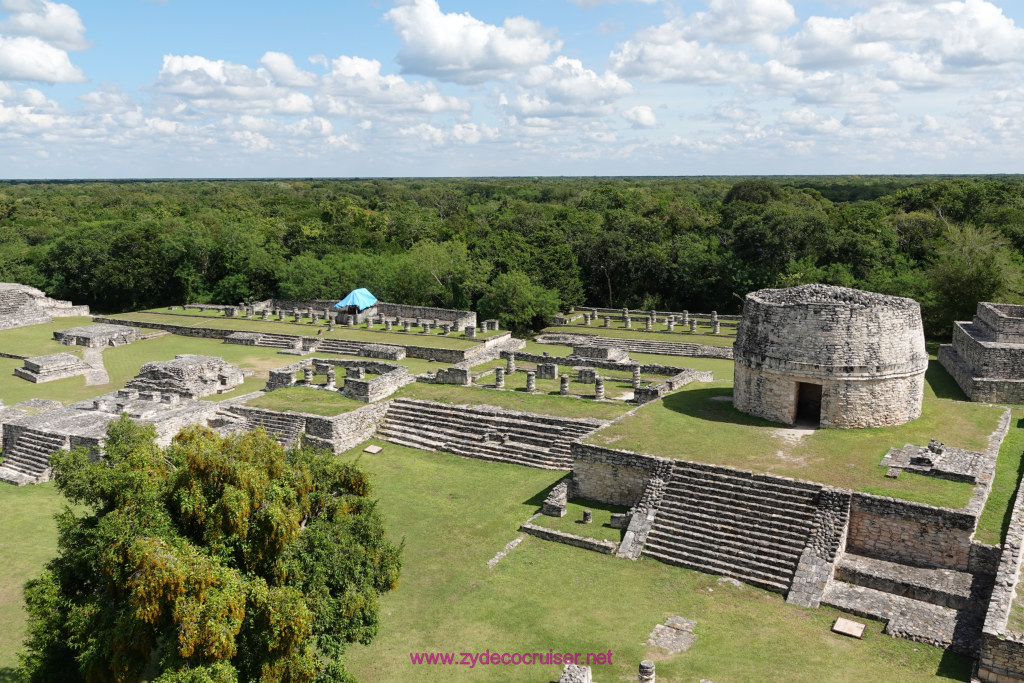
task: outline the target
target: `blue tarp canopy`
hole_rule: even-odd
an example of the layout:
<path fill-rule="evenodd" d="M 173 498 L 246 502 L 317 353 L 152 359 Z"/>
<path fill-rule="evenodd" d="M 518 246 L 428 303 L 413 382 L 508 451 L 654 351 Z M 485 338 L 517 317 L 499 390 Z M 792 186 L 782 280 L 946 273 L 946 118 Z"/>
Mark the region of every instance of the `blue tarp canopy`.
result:
<path fill-rule="evenodd" d="M 360 288 L 352 291 L 343 299 L 333 306 L 334 309 L 341 309 L 350 306 L 356 306 L 360 312 L 377 304 L 377 298 L 365 288 Z"/>

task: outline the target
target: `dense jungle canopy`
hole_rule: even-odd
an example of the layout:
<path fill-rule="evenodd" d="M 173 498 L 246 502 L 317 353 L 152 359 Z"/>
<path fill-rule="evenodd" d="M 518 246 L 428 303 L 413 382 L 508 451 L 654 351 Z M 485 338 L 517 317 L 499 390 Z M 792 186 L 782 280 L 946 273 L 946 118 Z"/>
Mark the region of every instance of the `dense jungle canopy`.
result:
<path fill-rule="evenodd" d="M 644 309 L 738 312 L 744 294 L 756 288 L 822 282 L 911 297 L 921 302 L 927 332 L 934 337 L 949 336 L 951 320 L 970 318 L 978 300 L 1020 301 L 1024 256 L 1024 176 L 761 177 L 757 178 L 548 178 L 74 182 L 0 183 L 0 281 L 23 282 L 106 313 L 190 302 L 234 303 L 271 297 L 332 298 L 365 286 L 384 301 L 473 309 L 519 329 L 541 325 L 557 308 L 583 304 Z"/>

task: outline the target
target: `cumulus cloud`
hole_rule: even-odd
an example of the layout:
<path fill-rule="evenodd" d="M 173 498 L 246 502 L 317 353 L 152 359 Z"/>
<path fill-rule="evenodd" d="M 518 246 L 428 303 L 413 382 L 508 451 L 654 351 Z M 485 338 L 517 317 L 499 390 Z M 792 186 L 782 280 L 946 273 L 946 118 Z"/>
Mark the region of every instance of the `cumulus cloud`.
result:
<path fill-rule="evenodd" d="M 307 87 L 314 86 L 318 80 L 316 75 L 298 68 L 291 56 L 279 52 L 267 51 L 260 60 L 260 64 L 270 73 L 276 83 L 286 86 L 301 87 Z"/>
<path fill-rule="evenodd" d="M 585 9 L 591 9 L 603 5 L 615 4 L 619 2 L 636 2 L 642 4 L 655 4 L 659 0 L 570 0 L 574 4 Z"/>
<path fill-rule="evenodd" d="M 611 71 L 600 74 L 584 67 L 581 61 L 559 55 L 551 64 L 532 67 L 523 77 L 516 82 L 517 93 L 511 100 L 502 93 L 498 103 L 519 115 L 534 116 L 600 115 L 610 112 L 609 104 L 616 99 L 633 91 L 632 85 Z"/>
<path fill-rule="evenodd" d="M 748 80 L 759 72 L 759 66 L 750 60 L 745 53 L 721 49 L 712 45 L 702 45 L 695 41 L 676 39 L 665 33 L 656 31 L 646 35 L 641 35 L 624 43 L 610 55 L 613 70 L 620 74 L 658 81 L 699 84 L 713 84 L 736 83 Z"/>
<path fill-rule="evenodd" d="M 340 115 L 355 114 L 385 107 L 404 112 L 412 111 L 431 114 L 435 113 L 469 111 L 469 102 L 459 97 L 442 95 L 434 83 L 412 83 L 397 75 L 382 75 L 380 61 L 357 57 L 341 56 L 331 61 L 331 70 L 322 77 L 322 88 L 318 91 L 317 108 L 323 111 Z"/>
<path fill-rule="evenodd" d="M 183 55 L 165 55 L 155 85 L 159 91 L 188 99 L 200 108 L 214 111 L 287 114 L 304 114 L 313 112 L 312 98 L 307 94 L 278 85 L 267 68 L 254 69 L 222 60 L 211 60 L 201 56 Z"/>
<path fill-rule="evenodd" d="M 72 83 L 86 80 L 83 71 L 72 64 L 66 51 L 53 46 L 34 36 L 7 38 L 0 35 L 0 80 L 18 80 L 37 81 L 49 83 Z"/>
<path fill-rule="evenodd" d="M 1 0 L 0 11 L 10 12 L 9 16 L 0 22 L 0 34 L 18 36 L 35 37 L 61 50 L 82 50 L 90 46 L 84 37 L 85 28 L 76 10 L 65 4 L 36 0 Z"/>
<path fill-rule="evenodd" d="M 542 63 L 561 49 L 562 44 L 549 29 L 544 28 L 540 23 L 521 16 L 506 18 L 502 26 L 487 24 L 466 13 L 443 13 L 436 0 L 400 0 L 399 4 L 385 14 L 405 44 L 396 57 L 403 71 L 460 83 L 479 83 L 491 80 L 509 78 L 517 72 Z"/>
<path fill-rule="evenodd" d="M 622 112 L 622 117 L 632 125 L 634 129 L 653 128 L 658 125 L 657 118 L 649 106 L 642 105 L 632 107 Z"/>

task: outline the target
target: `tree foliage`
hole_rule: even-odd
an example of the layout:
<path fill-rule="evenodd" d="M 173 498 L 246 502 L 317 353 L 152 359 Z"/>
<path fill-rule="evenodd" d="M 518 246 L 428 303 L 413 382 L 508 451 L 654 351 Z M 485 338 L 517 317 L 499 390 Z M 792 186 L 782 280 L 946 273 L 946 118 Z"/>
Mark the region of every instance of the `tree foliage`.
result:
<path fill-rule="evenodd" d="M 400 549 L 387 540 L 364 473 L 329 454 L 301 447 L 287 453 L 261 430 L 223 438 L 202 427 L 186 428 L 164 450 L 154 444 L 152 428 L 137 426 L 125 416 L 109 427 L 104 459 L 92 462 L 81 448 L 51 458 L 59 491 L 87 512 L 79 515 L 67 509 L 58 516 L 58 554 L 25 589 L 30 630 L 21 662 L 28 681 L 133 682 L 143 680 L 180 683 L 198 681 L 349 681 L 341 659 L 346 643 L 369 643 L 377 631 L 377 596 L 395 587 L 400 569 Z"/>

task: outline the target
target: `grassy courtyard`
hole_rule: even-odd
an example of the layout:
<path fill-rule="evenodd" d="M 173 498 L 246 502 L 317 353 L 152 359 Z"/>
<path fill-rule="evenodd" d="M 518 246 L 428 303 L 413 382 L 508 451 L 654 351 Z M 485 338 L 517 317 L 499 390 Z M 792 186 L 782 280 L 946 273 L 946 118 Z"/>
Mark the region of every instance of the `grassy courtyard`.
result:
<path fill-rule="evenodd" d="M 245 405 L 252 407 L 278 411 L 291 411 L 307 413 L 324 416 L 333 416 L 354 410 L 369 404 L 347 397 L 337 391 L 328 391 L 302 386 L 294 386 L 275 390 L 248 401 Z"/>

